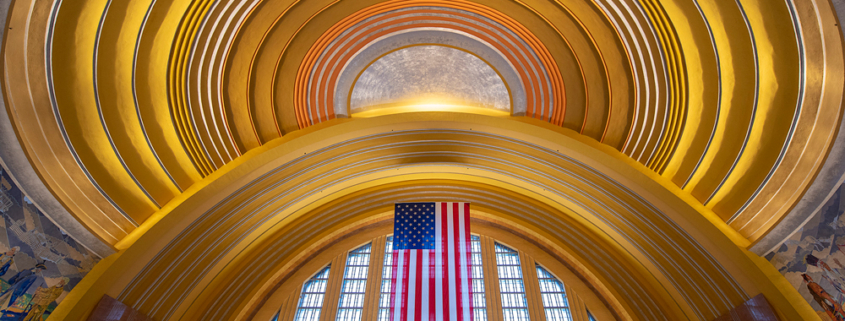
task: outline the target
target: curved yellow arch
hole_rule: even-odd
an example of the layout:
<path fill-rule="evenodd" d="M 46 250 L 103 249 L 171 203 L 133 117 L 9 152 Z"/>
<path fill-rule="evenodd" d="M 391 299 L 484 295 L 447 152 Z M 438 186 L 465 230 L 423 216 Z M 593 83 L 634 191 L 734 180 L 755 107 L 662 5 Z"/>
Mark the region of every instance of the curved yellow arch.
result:
<path fill-rule="evenodd" d="M 654 303 L 628 310 L 633 319 L 647 320 L 659 315 L 698 319 L 708 319 L 760 292 L 775 293 L 772 300 L 786 300 L 789 294 L 776 291 L 778 279 L 767 279 L 750 255 L 738 247 L 717 225 L 696 213 L 700 211 L 669 189 L 656 183 L 649 170 L 632 171 L 624 157 L 613 157 L 571 134 L 521 121 L 459 113 L 419 113 L 393 115 L 339 123 L 290 139 L 248 158 L 183 201 L 125 250 L 72 308 L 57 313 L 71 317 L 86 310 L 86 300 L 101 293 L 111 294 L 157 318 L 196 318 L 211 313 L 227 319 L 240 314 L 234 305 L 217 312 L 224 283 L 243 275 L 251 275 L 229 299 L 246 306 L 253 283 L 268 276 L 248 270 L 251 255 L 266 254 L 272 239 L 289 236 L 288 230 L 313 225 L 319 235 L 367 217 L 336 221 L 327 204 L 334 202 L 337 208 L 347 207 L 359 199 L 338 200 L 370 189 L 428 179 L 455 181 L 455 185 L 487 186 L 481 191 L 494 191 L 510 204 L 529 201 L 536 204 L 537 220 L 480 207 L 502 221 L 512 221 L 533 233 L 578 251 L 551 228 L 574 228 L 594 235 L 598 248 L 584 248 L 585 252 L 608 251 L 618 268 L 595 273 L 607 279 L 615 275 L 642 284 L 628 288 L 617 281 L 606 281 L 599 285 L 624 293 L 640 287 Z M 569 221 L 552 225 L 538 223 L 541 218 Z M 305 234 L 300 234 L 299 242 L 315 242 Z M 630 298 L 619 295 L 613 299 L 631 304 Z M 797 309 L 781 312 L 790 315 L 801 313 Z M 583 253 L 579 263 L 589 266 Z M 687 234 L 694 224 L 697 234 Z M 278 250 L 289 250 L 283 241 Z"/>

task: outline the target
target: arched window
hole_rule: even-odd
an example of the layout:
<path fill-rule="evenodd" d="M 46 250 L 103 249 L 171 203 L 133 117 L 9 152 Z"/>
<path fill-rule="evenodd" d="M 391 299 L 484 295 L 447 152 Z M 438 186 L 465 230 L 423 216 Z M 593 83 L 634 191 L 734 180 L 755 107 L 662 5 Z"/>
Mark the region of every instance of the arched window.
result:
<path fill-rule="evenodd" d="M 341 291 L 336 321 L 356 321 L 361 320 L 363 309 L 370 258 L 371 250 L 371 244 L 367 244 L 349 252 L 347 256 L 345 271 Z"/>
<path fill-rule="evenodd" d="M 499 320 L 536 321 L 596 321 L 580 300 L 580 312 L 574 314 L 563 282 L 533 258 L 512 247 L 500 243 L 489 237 L 471 235 L 471 264 L 473 295 L 473 321 Z M 393 271 L 393 237 L 388 235 L 347 252 L 333 261 L 335 265 L 346 263 L 342 271 L 331 272 L 329 264 L 304 282 L 298 299 L 295 311 L 282 309 L 274 318 L 278 320 L 307 320 L 320 321 L 324 320 L 349 321 L 368 320 L 389 321 L 391 278 Z"/>
<path fill-rule="evenodd" d="M 328 281 L 330 270 L 330 266 L 326 266 L 303 285 L 301 294 L 295 317 L 296 321 L 302 320 L 305 321 L 319 319 L 322 308 Z"/>
<path fill-rule="evenodd" d="M 571 316 L 563 283 L 555 277 L 543 267 L 538 264 L 536 266 L 537 276 L 540 287 L 544 310 L 547 321 L 571 321 Z"/>
<path fill-rule="evenodd" d="M 529 320 L 529 316 L 522 271 L 518 252 L 506 246 L 497 243 L 495 244 L 496 258 L 503 312 L 505 321 L 514 321 Z"/>

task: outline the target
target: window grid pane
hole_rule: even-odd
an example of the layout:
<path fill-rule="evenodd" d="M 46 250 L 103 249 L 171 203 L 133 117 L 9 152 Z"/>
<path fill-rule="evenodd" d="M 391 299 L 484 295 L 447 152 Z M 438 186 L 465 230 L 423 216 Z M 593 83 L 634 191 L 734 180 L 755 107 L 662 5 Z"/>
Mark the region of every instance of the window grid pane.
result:
<path fill-rule="evenodd" d="M 591 314 L 589 310 L 587 310 L 588 320 L 591 321 L 596 321 L 596 320 L 592 314 Z"/>
<path fill-rule="evenodd" d="M 476 235 L 471 235 L 471 262 L 472 284 L 473 306 L 473 321 L 487 321 L 486 306 L 486 302 L 483 271 L 481 249 L 481 244 L 480 237 Z"/>
<path fill-rule="evenodd" d="M 515 250 L 500 244 L 495 243 L 495 252 L 504 320 L 530 321 L 527 305 L 523 276 L 520 263 L 519 253 Z M 371 243 L 349 252 L 338 305 L 337 321 L 360 321 L 363 313 L 363 302 L 366 289 L 367 274 L 371 257 Z M 541 266 L 536 264 L 538 280 L 546 318 L 549 321 L 572 321 L 563 283 Z M 330 266 L 326 267 L 304 283 L 294 320 L 319 320 L 328 280 Z M 486 300 L 486 292 L 484 287 L 480 236 L 471 235 L 471 265 L 473 297 L 473 321 L 487 321 Z M 393 263 L 393 236 L 388 236 L 386 240 L 379 300 L 378 321 L 389 321 L 390 294 Z M 595 320 L 588 310 L 588 317 L 591 321 Z"/>
<path fill-rule="evenodd" d="M 357 321 L 361 320 L 364 304 L 364 300 L 371 250 L 371 244 L 367 244 L 349 252 L 347 259 L 338 306 L 338 310 L 336 318 L 337 321 Z"/>
<path fill-rule="evenodd" d="M 303 287 L 294 320 L 296 321 L 303 320 L 315 320 L 319 319 L 320 314 L 325 293 L 330 270 L 330 265 L 324 268 L 305 283 Z"/>
<path fill-rule="evenodd" d="M 529 320 L 526 298 L 524 288 L 523 280 L 518 252 L 500 244 L 496 243 L 495 246 L 497 269 L 499 277 L 500 292 L 502 300 L 502 307 L 505 321 L 515 320 L 516 321 Z"/>
<path fill-rule="evenodd" d="M 380 291 L 379 306 L 378 321 L 389 321 L 390 294 L 392 283 L 393 251 L 393 236 L 388 236 L 386 240 L 382 278 L 381 290 Z"/>
<path fill-rule="evenodd" d="M 572 321 L 566 296 L 564 284 L 544 268 L 539 265 L 536 265 L 537 274 L 544 308 L 547 321 Z"/>

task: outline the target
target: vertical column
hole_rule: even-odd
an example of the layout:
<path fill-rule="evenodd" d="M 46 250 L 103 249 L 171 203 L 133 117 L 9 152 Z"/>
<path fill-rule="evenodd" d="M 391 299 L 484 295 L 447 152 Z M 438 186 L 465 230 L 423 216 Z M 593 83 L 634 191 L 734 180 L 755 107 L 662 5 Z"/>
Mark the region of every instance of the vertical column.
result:
<path fill-rule="evenodd" d="M 588 321 L 587 309 L 585 303 L 574 291 L 571 287 L 565 285 L 570 312 L 572 316 L 573 321 Z"/>
<path fill-rule="evenodd" d="M 320 321 L 331 321 L 336 319 L 339 296 L 343 279 L 343 275 L 345 271 L 345 267 L 348 251 L 346 251 L 332 260 L 329 277 L 320 317 Z"/>
<path fill-rule="evenodd" d="M 535 260 L 519 249 L 520 260 L 523 272 L 523 279 L 529 313 L 531 317 L 531 320 L 540 321 L 546 321 L 541 293 L 540 292 Z"/>
<path fill-rule="evenodd" d="M 280 309 L 279 321 L 285 321 L 294 320 L 298 304 L 300 293 L 291 293 L 288 298 L 284 300 L 282 305 Z"/>
<path fill-rule="evenodd" d="M 386 236 L 380 236 L 373 240 L 370 258 L 370 265 L 368 270 L 367 287 L 364 302 L 364 306 L 362 320 L 374 321 L 378 319 L 379 301 L 381 289 L 382 277 L 382 270 L 384 262 L 385 244 Z"/>
<path fill-rule="evenodd" d="M 504 319 L 501 301 L 499 282 L 494 241 L 492 238 L 485 236 L 481 236 L 481 240 L 484 272 L 485 274 L 485 288 L 490 295 L 486 295 L 488 314 L 488 321 L 500 321 Z"/>

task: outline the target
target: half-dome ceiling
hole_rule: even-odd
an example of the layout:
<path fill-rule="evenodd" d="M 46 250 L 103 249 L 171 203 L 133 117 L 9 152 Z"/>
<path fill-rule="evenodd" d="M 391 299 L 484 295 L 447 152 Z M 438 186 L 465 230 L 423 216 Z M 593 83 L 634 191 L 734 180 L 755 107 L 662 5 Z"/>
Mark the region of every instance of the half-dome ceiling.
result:
<path fill-rule="evenodd" d="M 406 48 L 392 52 L 377 60 L 365 69 L 356 80 L 349 102 L 349 109 L 352 114 L 368 111 L 372 112 L 388 108 L 409 107 L 418 107 L 422 110 L 438 110 L 437 105 L 478 107 L 500 112 L 505 115 L 511 115 L 511 100 L 507 86 L 492 67 L 479 58 L 469 53 L 453 48 L 442 46 L 423 45 Z"/>
<path fill-rule="evenodd" d="M 808 71 L 820 76 L 842 67 L 840 46 L 823 45 L 840 37 L 830 10 L 814 10 L 805 1 L 770 4 L 716 2 L 698 5 L 695 1 L 593 2 L 560 3 L 499 1 L 395 1 L 294 2 L 286 5 L 272 1 L 222 2 L 214 1 L 174 2 L 173 6 L 155 2 L 62 2 L 61 7 L 39 2 L 13 6 L 6 47 L 6 91 L 11 120 L 31 167 L 44 184 L 28 188 L 48 191 L 33 200 L 67 210 L 77 228 L 67 228 L 114 245 L 188 189 L 246 153 L 283 136 L 373 106 L 444 97 L 505 111 L 560 127 L 562 131 L 607 145 L 609 153 L 621 152 L 682 189 L 677 193 L 691 196 L 750 241 L 760 239 L 787 214 L 819 171 L 839 125 L 842 75 L 807 78 Z M 503 84 L 510 95 L 506 105 Z M 432 63 L 444 60 L 455 65 Z"/>
<path fill-rule="evenodd" d="M 616 296 L 633 319 L 712 319 L 754 294 L 777 287 L 747 255 L 747 248 L 763 254 L 800 227 L 844 176 L 841 164 L 828 160 L 845 158 L 845 130 L 840 130 L 845 82 L 842 33 L 831 1 L 547 0 L 133 0 L 15 1 L 11 4 L 3 44 L 5 118 L 0 118 L 0 156 L 21 189 L 68 234 L 102 256 L 125 249 L 114 261 L 121 276 L 110 291 L 156 319 L 249 315 L 269 287 L 273 269 L 293 264 L 311 245 L 331 240 L 336 230 L 385 222 L 381 205 L 400 199 L 396 194 L 422 180 L 463 187 L 437 197 L 478 198 L 478 220 L 515 229 L 567 250 L 581 269 Z M 498 117 L 460 112 L 438 112 L 355 117 L 358 111 L 417 103 L 474 106 L 504 114 Z M 607 259 L 592 261 L 586 248 L 607 252 Z M 524 211 L 505 210 L 518 201 L 536 205 Z M 228 280 L 239 280 L 237 291 L 227 291 Z M 631 302 L 624 292 L 650 300 Z M 349 210 L 346 217 L 324 208 Z"/>

